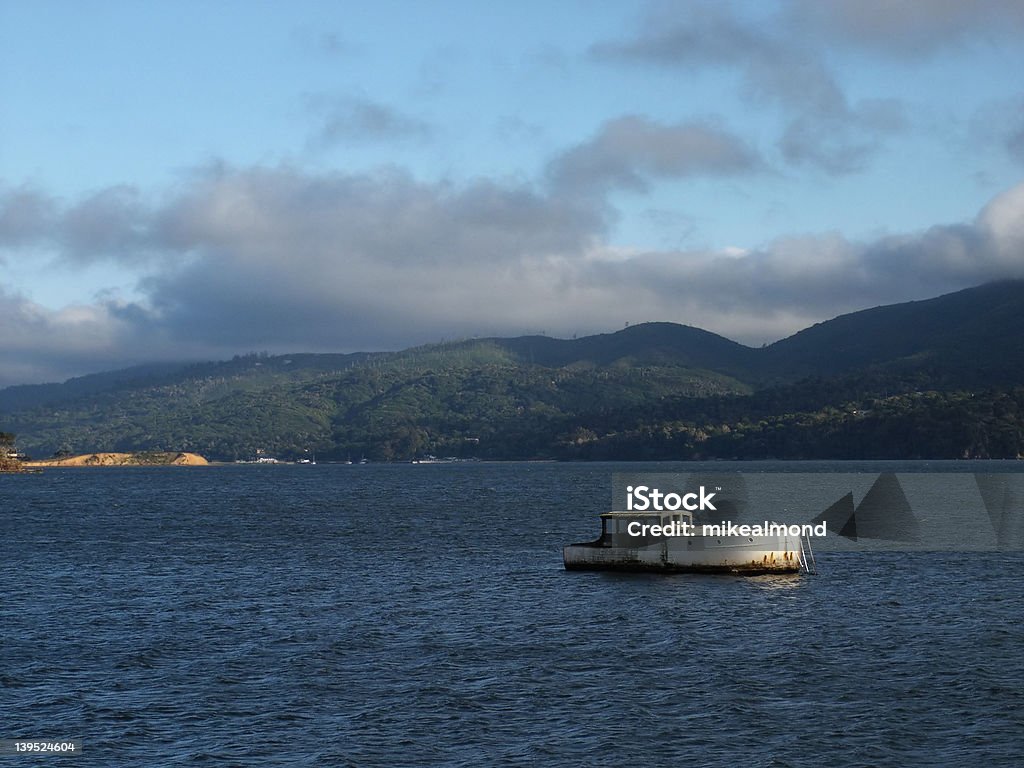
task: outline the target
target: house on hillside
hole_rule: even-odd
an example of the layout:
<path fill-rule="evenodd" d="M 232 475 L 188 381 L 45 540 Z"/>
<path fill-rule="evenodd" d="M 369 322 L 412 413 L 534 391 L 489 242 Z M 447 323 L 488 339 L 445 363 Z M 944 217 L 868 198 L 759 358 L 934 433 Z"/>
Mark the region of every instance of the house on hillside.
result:
<path fill-rule="evenodd" d="M 16 447 L 14 434 L 8 433 L 4 433 L 0 432 L 0 459 L 8 459 L 22 461 L 27 460 L 27 456 L 23 453 L 19 453 Z"/>

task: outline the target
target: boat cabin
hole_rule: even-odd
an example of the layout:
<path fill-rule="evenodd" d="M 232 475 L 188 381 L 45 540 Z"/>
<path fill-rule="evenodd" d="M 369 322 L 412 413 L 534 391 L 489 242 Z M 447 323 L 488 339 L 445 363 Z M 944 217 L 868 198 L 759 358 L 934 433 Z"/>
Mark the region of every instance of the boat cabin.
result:
<path fill-rule="evenodd" d="M 602 528 L 600 542 L 602 546 L 626 547 L 630 548 L 647 545 L 671 536 L 695 535 L 693 513 L 685 510 L 665 511 L 614 511 L 601 514 Z"/>

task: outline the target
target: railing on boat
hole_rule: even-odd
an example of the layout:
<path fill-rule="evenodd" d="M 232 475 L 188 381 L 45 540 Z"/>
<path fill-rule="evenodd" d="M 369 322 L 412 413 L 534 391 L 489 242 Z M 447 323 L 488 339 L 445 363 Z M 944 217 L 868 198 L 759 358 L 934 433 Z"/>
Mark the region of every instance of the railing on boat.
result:
<path fill-rule="evenodd" d="M 809 574 L 817 574 L 816 563 L 809 536 L 801 535 L 799 539 L 800 543 L 801 557 L 801 563 L 805 572 Z"/>

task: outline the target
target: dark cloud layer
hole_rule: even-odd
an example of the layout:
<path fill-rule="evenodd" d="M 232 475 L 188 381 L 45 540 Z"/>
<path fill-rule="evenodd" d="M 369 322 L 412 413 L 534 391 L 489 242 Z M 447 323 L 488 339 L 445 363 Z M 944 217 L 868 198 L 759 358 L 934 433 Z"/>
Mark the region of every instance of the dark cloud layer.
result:
<path fill-rule="evenodd" d="M 397 348 L 443 338 L 544 332 L 560 335 L 604 331 L 647 320 L 669 320 L 701 326 L 752 344 L 777 338 L 838 313 L 889 302 L 923 298 L 997 278 L 1024 276 L 1024 183 L 995 198 L 971 221 L 862 243 L 827 234 L 780 239 L 759 250 L 624 252 L 606 246 L 603 203 L 484 180 L 465 185 L 425 184 L 397 171 L 367 175 L 303 173 L 293 168 L 212 168 L 197 173 L 177 193 L 150 207 L 120 187 L 65 205 L 39 194 L 7 193 L 0 207 L 0 243 L 30 245 L 34 239 L 60 244 L 64 259 L 138 260 L 124 245 L 129 242 L 149 254 L 139 302 L 108 301 L 51 311 L 7 291 L 0 323 L 0 353 L 8 363 L 0 373 L 0 384 L 51 379 L 138 361 L 222 357 L 253 350 L 312 351 Z"/>

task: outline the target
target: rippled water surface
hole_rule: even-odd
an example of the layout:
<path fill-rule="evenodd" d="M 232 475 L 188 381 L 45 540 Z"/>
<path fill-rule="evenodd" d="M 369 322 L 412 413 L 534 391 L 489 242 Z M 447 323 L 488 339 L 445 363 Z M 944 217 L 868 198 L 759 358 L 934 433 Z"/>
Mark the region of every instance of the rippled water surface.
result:
<path fill-rule="evenodd" d="M 615 465 L 466 464 L 418 466 L 299 466 L 59 470 L 0 479 L 0 738 L 80 738 L 80 757 L 0 757 L 0 764 L 410 766 L 548 765 L 557 766 L 1024 766 L 1024 558 L 1018 553 L 821 553 L 818 577 L 640 576 L 564 572 L 560 546 L 596 536 Z"/>

